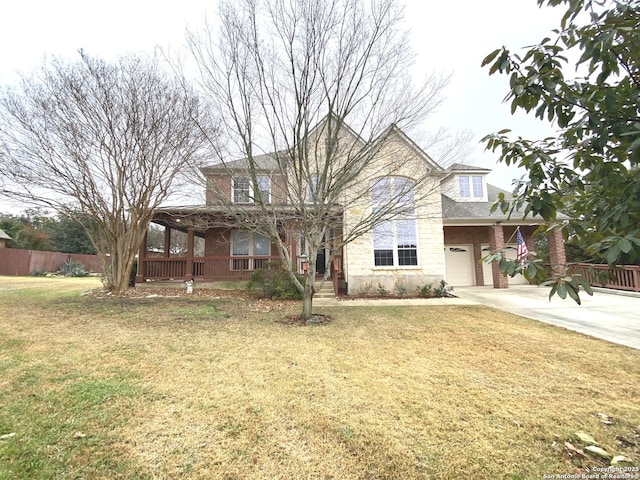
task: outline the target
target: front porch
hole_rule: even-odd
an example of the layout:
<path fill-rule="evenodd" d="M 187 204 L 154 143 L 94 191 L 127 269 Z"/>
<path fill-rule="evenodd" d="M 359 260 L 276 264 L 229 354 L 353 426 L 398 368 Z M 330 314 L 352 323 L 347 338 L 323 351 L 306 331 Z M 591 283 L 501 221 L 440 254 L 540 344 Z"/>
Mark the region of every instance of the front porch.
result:
<path fill-rule="evenodd" d="M 175 207 L 156 211 L 152 223 L 164 227 L 164 246 L 149 250 L 146 236 L 139 253 L 135 283 L 140 284 L 145 282 L 178 280 L 185 281 L 193 280 L 199 282 L 248 281 L 255 270 L 270 268 L 281 268 L 282 260 L 278 254 L 278 248 L 275 242 L 270 242 L 267 238 L 233 226 L 233 219 L 225 212 L 220 212 L 209 206 L 198 207 Z M 306 271 L 308 259 L 304 252 L 299 228 L 294 221 L 287 225 L 282 224 L 279 230 L 280 238 L 284 244 L 296 272 L 301 274 Z M 324 273 L 326 260 L 330 258 L 330 276 L 335 284 L 338 280 L 342 267 L 342 256 L 330 257 L 329 242 L 327 248 L 318 253 L 317 261 L 322 263 L 322 267 L 318 266 L 317 273 Z M 187 238 L 179 252 L 172 243 L 172 232 L 179 232 Z M 196 237 L 201 239 L 200 249 L 195 248 Z"/>
<path fill-rule="evenodd" d="M 192 257 L 188 256 L 172 257 L 156 257 L 140 256 L 138 264 L 138 274 L 136 278 L 136 284 L 148 281 L 181 280 L 214 281 L 242 281 L 249 280 L 254 270 L 277 266 L 280 262 L 280 258 L 276 256 L 254 256 L 246 257 L 228 256 L 224 257 L 216 256 Z"/>

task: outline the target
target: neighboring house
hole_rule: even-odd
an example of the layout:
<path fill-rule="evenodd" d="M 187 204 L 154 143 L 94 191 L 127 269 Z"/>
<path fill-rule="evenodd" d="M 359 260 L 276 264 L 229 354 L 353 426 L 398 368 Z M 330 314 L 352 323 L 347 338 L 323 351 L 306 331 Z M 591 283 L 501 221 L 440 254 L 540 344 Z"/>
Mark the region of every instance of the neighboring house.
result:
<path fill-rule="evenodd" d="M 6 246 L 6 242 L 11 239 L 12 238 L 1 229 L 0 230 L 0 248 L 5 248 Z"/>
<path fill-rule="evenodd" d="M 375 288 L 380 284 L 390 291 L 399 280 L 412 292 L 418 286 L 445 280 L 452 286 L 489 285 L 503 289 L 510 283 L 523 283 L 525 278 L 508 279 L 499 272 L 497 266 L 482 264 L 481 259 L 491 251 L 507 247 L 507 255 L 515 256 L 515 228 L 519 227 L 529 247 L 533 251 L 532 233 L 542 221 L 511 219 L 498 211 L 489 213 L 501 190 L 487 183 L 488 169 L 459 164 L 444 169 L 435 162 L 398 128 L 391 125 L 376 158 L 375 171 L 385 172 L 373 187 L 368 184 L 366 196 L 355 185 L 331 211 L 333 219 L 332 238 L 343 238 L 363 210 L 381 207 L 391 191 L 412 182 L 417 176 L 428 172 L 433 180 L 425 196 L 409 194 L 408 215 L 383 222 L 340 249 L 331 262 L 327 261 L 330 249 L 321 250 L 318 255 L 318 273 L 323 275 L 325 263 L 332 265 L 331 275 L 340 277 L 340 285 L 349 293 L 355 293 L 370 284 Z M 202 168 L 208 187 L 205 205 L 160 208 L 154 213 L 153 222 L 165 227 L 165 255 L 161 257 L 148 255 L 144 247 L 140 252 L 136 282 L 165 279 L 225 280 L 248 279 L 252 271 L 279 259 L 277 249 L 265 237 L 233 226 L 233 215 L 228 205 L 242 205 L 245 212 L 260 212 L 252 199 L 258 196 L 281 212 L 289 212 L 289 225 L 284 225 L 282 235 L 293 258 L 298 260 L 298 269 L 302 272 L 305 248 L 295 230 L 295 207 L 289 202 L 286 184 L 277 173 L 272 154 L 256 157 L 259 192 L 253 191 L 252 184 L 242 173 L 247 165 L 244 159 Z M 564 245 L 560 230 L 554 229 L 549 236 L 551 264 L 565 264 Z M 171 233 L 174 228 L 188 235 L 188 253 L 183 256 L 169 256 Z M 400 152 L 405 158 L 402 168 L 385 171 L 385 159 Z M 193 256 L 195 236 L 204 238 L 204 257 Z M 227 197 L 226 206 L 209 193 L 213 188 Z"/>

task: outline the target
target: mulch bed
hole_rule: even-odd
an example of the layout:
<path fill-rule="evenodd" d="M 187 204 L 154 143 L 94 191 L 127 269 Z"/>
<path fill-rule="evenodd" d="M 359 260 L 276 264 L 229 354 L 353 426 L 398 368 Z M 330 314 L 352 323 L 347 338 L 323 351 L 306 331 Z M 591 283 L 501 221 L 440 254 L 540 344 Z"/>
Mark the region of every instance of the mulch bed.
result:
<path fill-rule="evenodd" d="M 211 289 L 207 288 L 199 289 L 195 288 L 192 293 L 187 293 L 185 288 L 151 287 L 153 288 L 131 288 L 124 292 L 116 294 L 100 289 L 95 289 L 84 293 L 97 298 L 147 298 L 164 297 L 205 298 L 213 298 L 228 297 L 255 300 L 255 298 L 250 291 L 238 289 L 237 290 L 223 289 Z"/>

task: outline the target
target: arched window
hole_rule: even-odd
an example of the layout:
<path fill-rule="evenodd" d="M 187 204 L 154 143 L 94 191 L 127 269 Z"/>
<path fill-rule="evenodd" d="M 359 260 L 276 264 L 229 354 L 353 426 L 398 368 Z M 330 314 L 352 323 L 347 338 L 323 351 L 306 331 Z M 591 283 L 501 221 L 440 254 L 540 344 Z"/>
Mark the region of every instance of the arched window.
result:
<path fill-rule="evenodd" d="M 379 213 L 380 221 L 375 222 L 373 229 L 373 252 L 374 266 L 389 267 L 418 266 L 417 225 L 415 215 L 415 207 L 414 184 L 411 180 L 400 177 L 385 177 L 374 182 L 372 186 L 372 207 L 375 215 Z"/>

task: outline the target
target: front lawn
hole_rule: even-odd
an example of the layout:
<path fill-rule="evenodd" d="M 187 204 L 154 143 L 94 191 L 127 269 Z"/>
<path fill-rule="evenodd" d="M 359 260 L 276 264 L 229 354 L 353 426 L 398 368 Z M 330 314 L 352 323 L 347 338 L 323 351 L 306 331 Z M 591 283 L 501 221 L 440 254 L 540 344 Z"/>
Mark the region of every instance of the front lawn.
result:
<path fill-rule="evenodd" d="M 610 463 L 584 451 L 586 444 L 574 435 L 585 431 L 608 453 L 627 456 L 635 466 L 640 466 L 640 352 L 483 307 L 453 306 L 401 307 L 321 307 L 334 320 L 324 325 L 303 327 L 280 322 L 287 316 L 299 313 L 300 304 L 221 295 L 115 297 L 79 294 L 100 284 L 94 279 L 0 278 L 0 479 L 53 479 L 57 478 L 188 479 L 410 479 L 414 478 L 537 479 L 556 474 L 574 474 Z"/>

